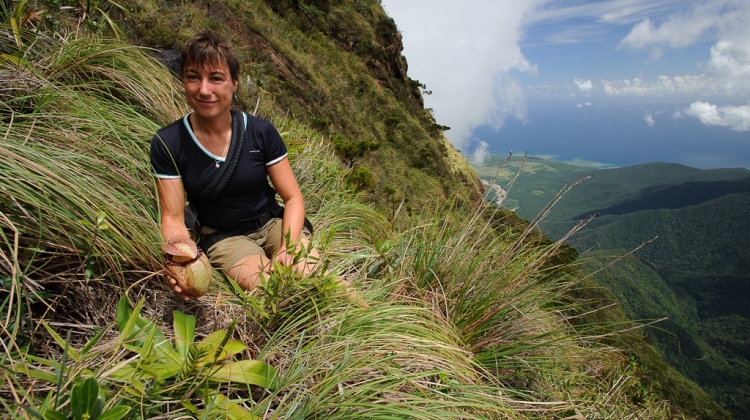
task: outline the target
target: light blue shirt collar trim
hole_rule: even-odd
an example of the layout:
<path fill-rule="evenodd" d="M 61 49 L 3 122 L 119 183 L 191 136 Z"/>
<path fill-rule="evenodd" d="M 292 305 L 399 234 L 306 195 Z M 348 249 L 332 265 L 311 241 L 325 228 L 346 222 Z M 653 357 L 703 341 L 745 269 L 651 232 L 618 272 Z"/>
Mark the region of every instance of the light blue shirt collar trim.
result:
<path fill-rule="evenodd" d="M 190 136 L 196 145 L 207 155 L 211 158 L 219 162 L 225 162 L 225 157 L 220 157 L 215 155 L 210 152 L 199 142 L 194 133 L 189 122 L 189 116 L 194 112 L 190 112 L 183 117 L 183 122 Z M 245 131 L 247 128 L 247 115 L 244 111 L 242 113 Z"/>

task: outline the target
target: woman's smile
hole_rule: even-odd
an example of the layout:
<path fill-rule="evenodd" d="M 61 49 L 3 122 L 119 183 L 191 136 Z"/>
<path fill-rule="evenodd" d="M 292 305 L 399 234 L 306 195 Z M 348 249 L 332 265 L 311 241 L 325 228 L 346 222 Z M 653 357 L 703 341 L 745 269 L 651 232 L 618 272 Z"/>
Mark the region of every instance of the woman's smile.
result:
<path fill-rule="evenodd" d="M 203 65 L 205 66 L 192 67 L 185 70 L 183 80 L 185 88 L 185 94 L 189 104 L 201 118 L 213 118 L 227 114 L 231 106 L 233 96 L 237 86 L 237 82 L 231 79 L 227 66 L 215 66 Z"/>

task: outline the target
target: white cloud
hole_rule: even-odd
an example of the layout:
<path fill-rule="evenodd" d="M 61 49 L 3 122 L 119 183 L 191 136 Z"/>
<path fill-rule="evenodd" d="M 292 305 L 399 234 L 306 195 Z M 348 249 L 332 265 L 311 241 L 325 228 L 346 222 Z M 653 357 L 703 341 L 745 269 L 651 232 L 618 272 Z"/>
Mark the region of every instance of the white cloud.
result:
<path fill-rule="evenodd" d="M 593 84 L 591 80 L 584 80 L 576 78 L 575 77 L 574 82 L 575 84 L 581 92 L 587 92 L 592 90 L 593 88 Z"/>
<path fill-rule="evenodd" d="M 658 24 L 647 17 L 633 27 L 629 34 L 620 42 L 619 47 L 636 49 L 653 48 L 649 61 L 658 60 L 664 53 L 663 48 L 683 48 L 705 39 L 717 39 L 716 43 L 711 49 L 710 60 L 707 64 L 710 82 L 707 86 L 708 90 L 705 94 L 715 94 L 714 87 L 721 86 L 723 94 L 736 95 L 750 92 L 750 23 L 750 2 L 746 0 L 709 0 L 692 6 L 687 10 L 671 14 Z"/>
<path fill-rule="evenodd" d="M 527 17 L 527 23 L 532 23 L 540 21 L 564 21 L 575 18 L 586 18 L 597 22 L 611 24 L 628 24 L 640 21 L 649 15 L 666 13 L 683 8 L 686 0 L 605 0 L 593 2 L 579 2 L 574 6 L 559 6 L 565 2 L 549 2 L 550 7 L 541 9 Z"/>
<path fill-rule="evenodd" d="M 718 24 L 722 17 L 715 14 L 702 14 L 694 13 L 694 16 L 674 15 L 658 27 L 647 17 L 638 24 L 634 26 L 630 33 L 620 42 L 619 47 L 640 49 L 645 47 L 654 45 L 659 46 L 666 46 L 674 48 L 684 47 L 693 44 L 707 30 Z"/>
<path fill-rule="evenodd" d="M 691 104 L 689 108 L 684 111 L 686 115 L 697 118 L 704 124 L 708 126 L 716 126 L 727 127 L 733 130 L 740 131 L 750 131 L 750 106 L 719 106 L 705 102 L 697 101 Z"/>
<path fill-rule="evenodd" d="M 474 165 L 478 166 L 484 164 L 490 157 L 489 147 L 488 143 L 484 142 L 485 141 L 480 141 L 474 151 L 472 160 Z"/>
<path fill-rule="evenodd" d="M 617 80 L 602 80 L 603 91 L 606 95 L 613 96 L 650 96 L 683 95 L 694 95 L 719 94 L 721 90 L 716 81 L 712 78 L 704 74 L 695 76 L 691 75 L 677 76 L 669 77 L 664 75 L 658 77 L 656 81 L 651 82 L 647 82 L 640 78 Z"/>
<path fill-rule="evenodd" d="M 577 108 L 583 108 L 584 106 L 585 105 L 579 103 L 575 106 L 577 106 Z"/>
<path fill-rule="evenodd" d="M 649 127 L 654 127 L 655 123 L 655 121 L 652 114 L 650 113 L 646 113 L 644 116 L 644 120 Z"/>
<path fill-rule="evenodd" d="M 717 73 L 723 75 L 720 81 L 727 92 L 746 93 L 750 92 L 750 43 L 746 40 L 750 39 L 750 31 L 747 31 L 746 38 L 740 42 L 728 39 L 717 42 L 717 44 L 711 48 L 711 58 L 708 66 Z"/>
<path fill-rule="evenodd" d="M 592 103 L 590 102 L 586 102 L 585 105 L 588 106 L 592 106 Z"/>
<path fill-rule="evenodd" d="M 500 128 L 508 117 L 524 120 L 526 113 L 524 90 L 514 81 L 509 72 L 513 70 L 532 73 L 537 70 L 522 54 L 519 43 L 523 34 L 522 27 L 523 17 L 546 0 L 524 0 L 513 2 L 499 2 L 495 0 L 477 0 L 469 2 L 450 0 L 382 0 L 385 10 L 395 21 L 403 36 L 404 52 L 409 64 L 409 76 L 425 84 L 434 94 L 425 97 L 425 106 L 433 108 L 438 123 L 452 127 L 446 134 L 458 149 L 464 146 L 474 128 L 484 125 Z"/>

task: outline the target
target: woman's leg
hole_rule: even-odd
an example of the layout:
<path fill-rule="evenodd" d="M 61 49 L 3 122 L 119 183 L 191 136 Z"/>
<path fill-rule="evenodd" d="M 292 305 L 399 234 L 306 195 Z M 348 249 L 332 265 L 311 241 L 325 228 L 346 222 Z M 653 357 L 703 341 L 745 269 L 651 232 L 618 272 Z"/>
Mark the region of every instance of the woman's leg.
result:
<path fill-rule="evenodd" d="M 272 266 L 269 260 L 263 255 L 257 254 L 253 254 L 241 259 L 232 265 L 229 269 L 225 271 L 226 275 L 233 279 L 243 290 L 249 291 L 255 289 L 260 283 L 260 275 L 269 276 Z"/>
<path fill-rule="evenodd" d="M 209 249 L 207 254 L 213 266 L 235 281 L 244 290 L 252 290 L 260 284 L 259 277 L 262 274 L 267 276 L 270 272 L 272 265 L 266 256 L 263 248 L 254 241 L 245 236 L 235 236 L 223 240 L 215 244 Z"/>

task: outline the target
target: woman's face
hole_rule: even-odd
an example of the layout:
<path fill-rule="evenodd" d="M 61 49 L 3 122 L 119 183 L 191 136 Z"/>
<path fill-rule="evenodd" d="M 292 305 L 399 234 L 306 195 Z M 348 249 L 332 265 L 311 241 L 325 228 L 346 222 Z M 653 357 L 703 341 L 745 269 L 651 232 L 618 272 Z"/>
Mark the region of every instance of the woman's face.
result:
<path fill-rule="evenodd" d="M 184 70 L 183 81 L 185 89 L 185 95 L 189 104 L 200 118 L 213 118 L 221 116 L 229 112 L 233 96 L 236 90 L 238 82 L 232 79 L 226 65 L 217 66 L 203 65 L 193 65 Z"/>

